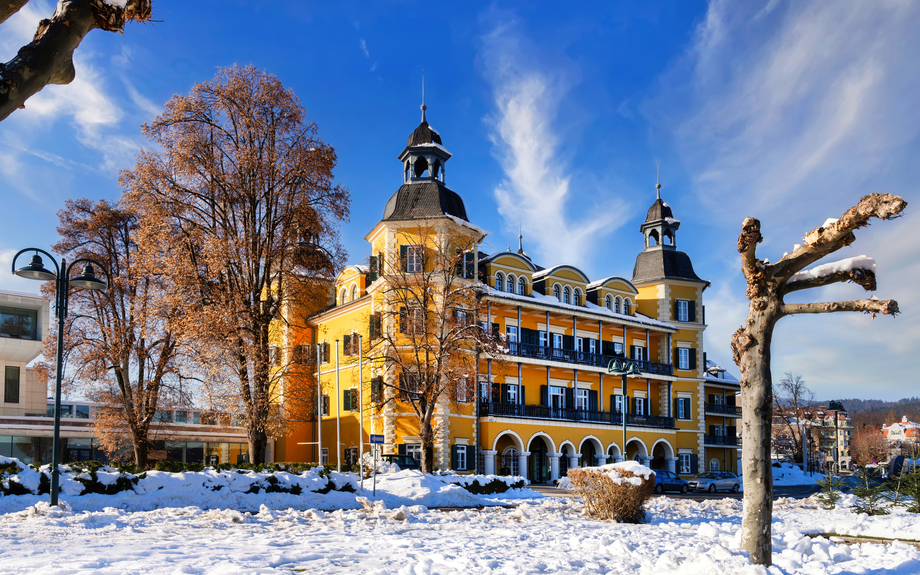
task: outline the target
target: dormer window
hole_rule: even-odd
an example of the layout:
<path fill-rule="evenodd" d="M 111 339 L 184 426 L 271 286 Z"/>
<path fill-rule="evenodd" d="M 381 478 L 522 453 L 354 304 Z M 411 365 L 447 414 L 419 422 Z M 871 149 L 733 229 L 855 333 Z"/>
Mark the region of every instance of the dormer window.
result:
<path fill-rule="evenodd" d="M 582 294 L 580 289 L 576 288 L 574 292 L 574 298 L 573 303 L 578 306 L 582 305 Z"/>
<path fill-rule="evenodd" d="M 517 293 L 522 296 L 525 295 L 525 281 L 523 277 L 519 277 L 521 278 L 518 278 L 518 289 Z"/>
<path fill-rule="evenodd" d="M 495 287 L 497 291 L 503 291 L 504 279 L 504 278 L 503 274 L 497 272 L 495 282 Z"/>
<path fill-rule="evenodd" d="M 513 294 L 515 290 L 515 276 L 510 274 L 509 274 L 507 278 L 507 292 Z"/>
<path fill-rule="evenodd" d="M 571 292 L 570 287 L 566 286 L 563 291 L 563 303 L 568 305 L 571 301 Z"/>
<path fill-rule="evenodd" d="M 613 311 L 613 307 L 611 295 L 607 295 L 605 298 L 605 307 L 610 310 Z"/>
<path fill-rule="evenodd" d="M 621 297 L 617 296 L 614 301 L 614 312 L 618 314 L 621 313 Z"/>
<path fill-rule="evenodd" d="M 560 300 L 560 288 L 558 285 L 554 285 L 553 288 L 553 293 L 554 297 L 558 300 Z"/>

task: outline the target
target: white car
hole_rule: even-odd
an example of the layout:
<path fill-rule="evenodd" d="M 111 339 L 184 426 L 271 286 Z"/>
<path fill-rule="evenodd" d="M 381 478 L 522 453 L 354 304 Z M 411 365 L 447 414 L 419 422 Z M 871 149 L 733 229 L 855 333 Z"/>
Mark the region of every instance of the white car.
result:
<path fill-rule="evenodd" d="M 740 489 L 742 482 L 742 478 L 731 472 L 708 472 L 699 475 L 689 480 L 689 487 L 690 491 L 700 491 L 713 493 L 717 491 L 729 491 L 737 493 Z"/>

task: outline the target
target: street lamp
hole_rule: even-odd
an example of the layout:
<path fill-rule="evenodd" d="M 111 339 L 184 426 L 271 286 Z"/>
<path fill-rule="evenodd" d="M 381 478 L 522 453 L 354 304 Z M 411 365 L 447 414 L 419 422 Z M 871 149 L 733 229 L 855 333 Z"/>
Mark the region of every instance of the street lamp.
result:
<path fill-rule="evenodd" d="M 18 252 L 12 259 L 12 273 L 20 277 L 42 281 L 55 281 L 55 314 L 58 320 L 54 422 L 51 487 L 50 492 L 50 506 L 58 505 L 61 391 L 63 352 L 63 332 L 69 299 L 68 293 L 70 285 L 91 290 L 108 289 L 108 282 L 98 279 L 95 275 L 94 264 L 100 268 L 109 280 L 109 273 L 102 264 L 87 258 L 79 258 L 67 265 L 65 258 L 61 258 L 60 266 L 48 252 L 35 248 L 28 248 Z M 16 269 L 16 260 L 22 254 L 29 251 L 34 251 L 28 266 Z M 69 273 L 77 263 L 85 263 L 81 275 L 71 278 Z M 46 269 L 39 253 L 46 255 L 54 265 L 55 272 Z"/>
<path fill-rule="evenodd" d="M 828 410 L 834 412 L 834 422 L 835 426 L 834 443 L 834 452 L 833 456 L 837 474 L 839 475 L 840 471 L 839 460 L 839 424 L 838 417 L 839 411 L 846 411 L 840 401 L 831 401 L 829 403 Z"/>
<path fill-rule="evenodd" d="M 623 437 L 622 454 L 622 460 L 626 462 L 627 420 L 628 405 L 627 384 L 627 377 L 641 374 L 638 362 L 622 358 L 612 358 L 608 365 L 608 373 L 622 376 L 622 408 L 621 413 Z"/>

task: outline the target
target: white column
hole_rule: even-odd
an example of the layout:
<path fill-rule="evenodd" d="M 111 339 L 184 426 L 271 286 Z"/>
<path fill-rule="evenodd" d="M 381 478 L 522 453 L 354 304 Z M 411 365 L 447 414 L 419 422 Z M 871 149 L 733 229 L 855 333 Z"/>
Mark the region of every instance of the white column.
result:
<path fill-rule="evenodd" d="M 578 468 L 578 461 L 580 454 L 573 454 L 568 456 L 569 458 L 569 468 Z"/>
<path fill-rule="evenodd" d="M 623 459 L 622 455 L 618 455 L 620 454 L 612 456 L 613 460 L 614 463 L 618 463 L 623 461 Z"/>
<path fill-rule="evenodd" d="M 528 478 L 527 468 L 528 458 L 531 452 L 517 452 L 518 462 L 518 469 L 520 477 Z"/>
<path fill-rule="evenodd" d="M 495 457 L 498 451 L 492 450 L 482 450 L 481 452 L 484 457 L 484 469 L 482 472 L 486 475 L 493 475 L 495 472 Z"/>
<path fill-rule="evenodd" d="M 608 455 L 598 455 L 596 457 L 598 467 L 607 464 L 608 459 Z"/>
<path fill-rule="evenodd" d="M 559 479 L 559 458 L 564 454 L 558 453 L 547 453 L 547 457 L 549 458 L 550 466 L 550 480 L 554 481 Z"/>
<path fill-rule="evenodd" d="M 640 456 L 639 460 L 642 465 L 647 467 L 649 466 L 652 459 L 651 457 L 647 456 Z"/>
<path fill-rule="evenodd" d="M 679 459 L 678 457 L 666 457 L 665 459 L 667 463 L 667 470 L 673 473 L 676 473 L 676 464 Z"/>

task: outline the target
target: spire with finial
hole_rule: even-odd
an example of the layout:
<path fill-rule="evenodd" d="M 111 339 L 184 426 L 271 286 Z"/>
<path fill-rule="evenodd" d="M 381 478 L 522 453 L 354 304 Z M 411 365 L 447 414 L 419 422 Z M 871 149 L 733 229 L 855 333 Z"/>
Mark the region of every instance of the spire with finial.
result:
<path fill-rule="evenodd" d="M 425 104 L 425 91 L 424 74 L 423 70 L 422 85 L 422 102 L 421 107 L 422 115 L 421 122 L 426 124 L 426 118 L 425 111 L 427 110 L 427 106 Z"/>
<path fill-rule="evenodd" d="M 660 182 L 660 160 L 657 161 L 656 184 L 656 189 L 657 199 L 659 200 L 661 199 L 660 194 L 661 185 Z"/>
<path fill-rule="evenodd" d="M 523 249 L 522 242 L 522 228 L 520 224 L 519 225 L 519 233 L 518 237 L 519 241 L 519 248 L 517 252 L 520 255 L 528 259 L 530 259 L 529 257 Z"/>

